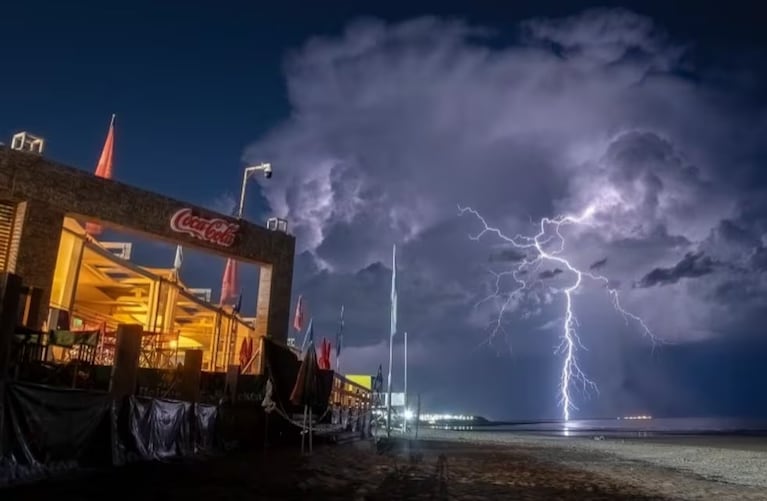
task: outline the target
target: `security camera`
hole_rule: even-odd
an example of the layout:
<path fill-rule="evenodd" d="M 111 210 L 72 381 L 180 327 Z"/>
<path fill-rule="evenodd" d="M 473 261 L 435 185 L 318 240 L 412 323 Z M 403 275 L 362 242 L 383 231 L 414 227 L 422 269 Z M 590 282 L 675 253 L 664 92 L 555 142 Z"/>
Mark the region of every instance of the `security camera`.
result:
<path fill-rule="evenodd" d="M 272 168 L 270 164 L 266 164 L 265 168 L 264 169 L 264 174 L 266 179 L 270 179 L 272 176 Z"/>

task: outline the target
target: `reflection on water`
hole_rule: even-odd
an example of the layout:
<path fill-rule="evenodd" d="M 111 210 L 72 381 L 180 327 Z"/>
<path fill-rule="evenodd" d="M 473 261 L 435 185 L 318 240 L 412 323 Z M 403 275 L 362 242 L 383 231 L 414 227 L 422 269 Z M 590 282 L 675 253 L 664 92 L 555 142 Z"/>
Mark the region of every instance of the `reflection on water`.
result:
<path fill-rule="evenodd" d="M 754 435 L 767 436 L 767 420 L 714 418 L 654 418 L 650 419 L 606 419 L 536 422 L 492 423 L 485 425 L 446 425 L 433 427 L 439 429 L 461 431 L 530 433 L 531 434 L 570 437 L 593 436 L 636 438 L 669 435 L 726 434 Z"/>
<path fill-rule="evenodd" d="M 465 425 L 427 425 L 428 428 L 433 429 L 445 430 L 458 431 L 474 431 L 476 427 Z M 480 428 L 482 427 L 477 427 Z"/>

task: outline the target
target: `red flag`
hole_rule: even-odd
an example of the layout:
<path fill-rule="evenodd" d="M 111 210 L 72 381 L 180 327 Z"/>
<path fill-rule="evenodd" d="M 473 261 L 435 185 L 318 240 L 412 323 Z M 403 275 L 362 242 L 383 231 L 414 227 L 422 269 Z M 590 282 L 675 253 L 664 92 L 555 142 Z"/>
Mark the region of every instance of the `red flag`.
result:
<path fill-rule="evenodd" d="M 242 343 L 240 349 L 240 354 L 239 358 L 241 370 L 246 365 L 250 358 L 248 351 L 248 338 L 243 338 Z"/>
<path fill-rule="evenodd" d="M 95 173 L 96 176 L 108 179 L 112 179 L 114 141 L 114 132 L 115 116 L 113 113 L 107 135 Z M 86 223 L 86 232 L 91 235 L 99 235 L 102 231 L 101 225 L 94 223 Z"/>
<path fill-rule="evenodd" d="M 330 360 L 331 346 L 329 341 L 324 337 L 320 347 L 320 354 L 319 358 L 318 363 L 319 368 L 325 370 L 330 370 Z"/>
<path fill-rule="evenodd" d="M 294 319 L 293 326 L 296 331 L 302 331 L 304 318 L 303 303 L 302 297 L 303 296 L 299 295 L 296 307 Z"/>
<path fill-rule="evenodd" d="M 323 361 L 324 353 L 324 338 L 323 340 L 316 349 L 319 351 L 318 360 L 318 366 L 320 369 L 324 369 L 324 359 Z"/>
<path fill-rule="evenodd" d="M 220 303 L 221 305 L 228 304 L 237 296 L 238 292 L 237 261 L 232 259 L 227 259 L 222 281 Z"/>

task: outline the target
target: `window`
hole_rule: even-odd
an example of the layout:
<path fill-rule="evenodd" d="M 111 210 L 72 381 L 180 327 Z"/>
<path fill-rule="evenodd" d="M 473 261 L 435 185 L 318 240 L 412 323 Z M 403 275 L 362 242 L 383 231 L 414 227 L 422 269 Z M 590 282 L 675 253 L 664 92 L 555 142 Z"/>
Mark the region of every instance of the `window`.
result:
<path fill-rule="evenodd" d="M 50 303 L 54 307 L 64 310 L 70 310 L 72 305 L 84 244 L 83 240 L 74 234 L 64 230 L 61 234 L 55 273 L 52 286 Z"/>

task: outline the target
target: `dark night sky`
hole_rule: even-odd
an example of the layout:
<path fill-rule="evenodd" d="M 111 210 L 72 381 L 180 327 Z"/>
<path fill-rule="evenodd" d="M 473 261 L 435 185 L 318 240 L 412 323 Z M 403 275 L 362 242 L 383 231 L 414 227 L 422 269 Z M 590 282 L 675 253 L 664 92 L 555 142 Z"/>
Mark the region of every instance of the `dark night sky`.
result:
<path fill-rule="evenodd" d="M 47 156 L 84 169 L 94 169 L 110 114 L 117 112 L 116 179 L 227 212 L 233 203 L 244 163 L 268 160 L 276 166 L 274 179 L 250 184 L 247 217 L 261 220 L 272 214 L 287 218 L 298 241 L 294 291 L 304 295 L 320 335 L 332 337 L 338 306 L 346 304 L 347 332 L 343 363 L 351 372 L 373 372 L 386 358 L 391 243 L 400 246 L 400 326 L 410 333 L 411 391 L 421 391 L 428 409 L 473 412 L 496 418 L 556 417 L 561 355 L 554 354 L 562 328 L 564 301 L 560 291 L 574 276 L 544 262 L 533 288 L 512 297 L 499 331 L 492 335 L 502 300 L 475 305 L 492 289 L 493 275 L 514 265 L 515 253 L 492 236 L 468 240 L 482 228 L 476 218 L 458 215 L 457 204 L 472 206 L 510 235 L 536 233 L 532 220 L 597 208 L 589 224 L 567 227 L 564 256 L 585 270 L 592 264 L 617 288 L 624 308 L 642 318 L 662 344 L 653 350 L 635 322 L 624 322 L 600 284 L 588 281 L 573 296 L 583 348 L 578 353 L 582 369 L 601 389 L 589 396 L 574 392 L 578 417 L 634 414 L 767 416 L 767 382 L 759 375 L 767 358 L 767 205 L 765 84 L 767 39 L 756 2 L 418 2 L 366 2 L 280 2 L 265 8 L 254 2 L 42 2 L 4 6 L 0 18 L 0 141 L 23 129 L 47 138 Z M 188 284 L 218 290 L 223 262 L 191 252 L 183 273 Z M 140 241 L 134 259 L 153 266 L 173 263 L 172 248 Z M 252 304 L 256 271 L 242 275 Z"/>

